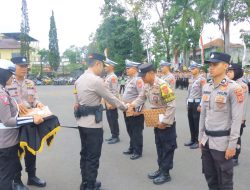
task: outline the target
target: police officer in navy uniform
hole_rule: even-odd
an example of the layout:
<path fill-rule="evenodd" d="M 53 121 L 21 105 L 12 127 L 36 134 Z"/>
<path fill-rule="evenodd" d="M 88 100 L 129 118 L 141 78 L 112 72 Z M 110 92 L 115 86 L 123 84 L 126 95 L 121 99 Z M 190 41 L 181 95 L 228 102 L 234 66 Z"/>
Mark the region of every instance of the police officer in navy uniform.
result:
<path fill-rule="evenodd" d="M 234 81 L 229 79 L 226 75 L 230 60 L 230 55 L 224 53 L 212 52 L 210 55 L 210 59 L 205 62 L 209 64 L 209 70 L 212 80 L 203 87 L 203 92 L 201 106 L 201 110 L 199 128 L 200 126 L 199 140 L 202 151 L 202 169 L 206 179 L 208 186 L 210 190 L 233 190 L 233 162 L 232 158 L 235 157 L 238 138 L 240 137 L 240 129 L 243 116 L 244 96 L 242 87 Z"/>
<path fill-rule="evenodd" d="M 7 60 L 0 60 L 0 190 L 29 190 L 20 180 L 20 183 L 15 183 L 14 180 L 19 173 L 21 172 L 22 168 L 18 155 L 19 143 L 19 127 L 22 125 L 29 124 L 33 123 L 38 124 L 42 123 L 43 121 L 42 117 L 36 115 L 32 117 L 18 117 L 19 109 L 16 101 L 10 96 L 8 92 L 5 88 L 6 85 L 10 85 L 13 79 L 12 75 L 14 74 L 15 70 L 15 65 L 11 62 Z"/>
<path fill-rule="evenodd" d="M 101 104 L 102 98 L 108 102 L 113 106 L 124 111 L 127 111 L 127 106 L 111 93 L 105 84 L 102 78 L 100 77 L 103 71 L 104 63 L 106 57 L 100 54 L 93 53 L 88 56 L 87 64 L 88 68 L 78 79 L 75 83 L 75 108 L 74 106 L 76 120 L 79 127 L 79 132 L 81 140 L 81 150 L 80 154 L 81 156 L 80 165 L 82 177 L 82 182 L 80 190 L 95 190 L 99 188 L 101 184 L 96 181 L 97 175 L 98 175 L 99 161 L 101 154 L 103 139 L 103 127 L 102 116 L 103 108 Z"/>
<path fill-rule="evenodd" d="M 202 89 L 206 82 L 206 80 L 200 73 L 201 64 L 195 63 L 197 62 L 192 61 L 189 68 L 192 74 L 192 78 L 188 88 L 188 95 L 187 100 L 188 116 L 189 126 L 190 130 L 191 138 L 190 142 L 186 143 L 185 142 L 185 146 L 190 146 L 190 149 L 195 149 L 199 147 L 198 144 L 199 125 L 200 111 L 200 109 L 199 111 L 202 94 Z"/>
<path fill-rule="evenodd" d="M 227 76 L 232 80 L 236 81 L 242 87 L 244 95 L 244 105 L 243 116 L 241 125 L 240 136 L 238 140 L 236 149 L 236 153 L 233 159 L 234 165 L 235 166 L 239 165 L 238 164 L 238 159 L 241 152 L 241 137 L 243 133 L 243 131 L 246 126 L 246 116 L 247 110 L 248 92 L 248 86 L 244 81 L 243 79 L 244 71 L 241 65 L 239 64 L 231 63 L 233 64 L 230 64 L 228 69 Z"/>
<path fill-rule="evenodd" d="M 24 114 L 27 112 L 27 109 L 35 108 L 39 108 L 43 107 L 43 105 L 39 100 L 37 94 L 36 88 L 34 82 L 26 78 L 27 77 L 28 69 L 29 64 L 26 57 L 15 57 L 10 60 L 16 65 L 16 72 L 15 79 L 10 85 L 6 86 L 6 88 L 13 99 L 14 98 L 17 102 L 21 113 Z M 36 156 L 31 153 L 27 150 L 25 156 L 25 161 L 26 171 L 28 174 L 28 179 L 27 184 L 39 187 L 44 187 L 46 186 L 46 182 L 36 176 Z M 22 183 L 21 180 L 21 173 L 18 173 L 20 174 L 16 176 L 15 183 Z"/>

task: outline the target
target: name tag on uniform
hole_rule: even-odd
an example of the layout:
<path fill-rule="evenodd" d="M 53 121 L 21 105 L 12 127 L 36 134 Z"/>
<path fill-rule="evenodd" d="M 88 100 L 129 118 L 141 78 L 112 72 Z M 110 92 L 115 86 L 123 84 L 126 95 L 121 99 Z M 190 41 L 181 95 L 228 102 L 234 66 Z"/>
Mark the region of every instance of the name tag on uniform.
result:
<path fill-rule="evenodd" d="M 222 95 L 216 95 L 215 100 L 216 103 L 220 103 L 225 104 L 226 102 L 226 97 Z"/>

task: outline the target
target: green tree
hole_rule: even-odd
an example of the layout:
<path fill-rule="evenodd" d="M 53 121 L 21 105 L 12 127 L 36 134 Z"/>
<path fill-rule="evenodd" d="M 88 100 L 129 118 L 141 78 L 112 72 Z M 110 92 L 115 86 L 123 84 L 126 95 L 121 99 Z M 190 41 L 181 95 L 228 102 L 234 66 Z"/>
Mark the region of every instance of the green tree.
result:
<path fill-rule="evenodd" d="M 220 28 L 224 37 L 224 52 L 228 53 L 229 52 L 230 42 L 230 24 L 233 23 L 237 23 L 245 21 L 250 18 L 249 17 L 249 0 L 212 0 L 208 1 L 200 0 L 195 0 L 196 2 L 197 7 L 202 14 L 203 18 L 206 23 L 212 23 L 217 24 Z"/>
<path fill-rule="evenodd" d="M 54 13 L 52 10 L 52 16 L 50 18 L 50 23 L 49 40 L 49 63 L 51 67 L 54 71 L 58 71 L 57 70 L 60 64 L 60 59 L 59 50 L 57 34 L 56 24 L 55 22 Z"/>
<path fill-rule="evenodd" d="M 47 50 L 43 48 L 44 49 L 42 49 L 38 51 L 38 55 L 40 56 L 40 74 L 42 77 L 43 73 L 43 64 L 44 64 L 48 63 L 49 55 L 49 50 Z"/>
<path fill-rule="evenodd" d="M 81 56 L 83 52 L 82 53 L 82 48 L 78 47 L 74 46 L 76 45 L 71 45 L 69 48 L 64 51 L 63 56 L 65 58 L 69 59 L 69 62 L 72 64 L 81 63 L 82 61 L 82 60 Z"/>
<path fill-rule="evenodd" d="M 21 45 L 21 49 L 20 51 L 21 55 L 27 57 L 28 63 L 30 60 L 30 44 L 29 31 L 30 31 L 28 15 L 27 3 L 26 0 L 22 0 L 22 15 L 21 30 L 20 41 Z"/>

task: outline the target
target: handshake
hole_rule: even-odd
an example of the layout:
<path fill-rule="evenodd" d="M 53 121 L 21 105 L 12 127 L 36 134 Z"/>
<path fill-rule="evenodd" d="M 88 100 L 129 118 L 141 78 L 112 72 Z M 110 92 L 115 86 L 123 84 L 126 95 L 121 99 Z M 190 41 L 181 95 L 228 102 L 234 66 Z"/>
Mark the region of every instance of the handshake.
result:
<path fill-rule="evenodd" d="M 143 105 L 138 108 L 135 108 L 135 105 L 131 103 L 127 103 L 126 106 L 127 106 L 126 115 L 127 117 L 134 116 L 138 116 L 142 114 L 142 109 Z"/>

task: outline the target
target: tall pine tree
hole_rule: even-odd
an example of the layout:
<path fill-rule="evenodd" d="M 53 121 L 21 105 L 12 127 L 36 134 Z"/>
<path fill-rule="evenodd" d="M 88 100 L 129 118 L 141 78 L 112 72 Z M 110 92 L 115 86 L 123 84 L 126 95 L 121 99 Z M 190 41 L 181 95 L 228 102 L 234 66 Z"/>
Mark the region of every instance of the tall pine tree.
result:
<path fill-rule="evenodd" d="M 20 52 L 22 56 L 26 56 L 29 63 L 30 57 L 29 58 L 30 53 L 30 46 L 29 31 L 30 31 L 28 15 L 27 4 L 26 0 L 22 0 L 22 13 L 21 30 L 20 40 L 21 42 L 21 50 Z"/>
<path fill-rule="evenodd" d="M 55 23 L 54 13 L 52 10 L 52 16 L 50 18 L 50 23 L 49 40 L 49 63 L 51 67 L 54 71 L 58 71 L 57 70 L 60 64 L 60 59 L 59 50 L 57 34 L 56 24 Z"/>

